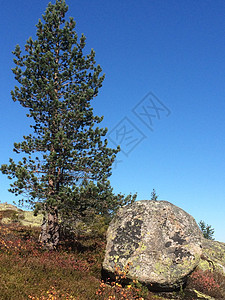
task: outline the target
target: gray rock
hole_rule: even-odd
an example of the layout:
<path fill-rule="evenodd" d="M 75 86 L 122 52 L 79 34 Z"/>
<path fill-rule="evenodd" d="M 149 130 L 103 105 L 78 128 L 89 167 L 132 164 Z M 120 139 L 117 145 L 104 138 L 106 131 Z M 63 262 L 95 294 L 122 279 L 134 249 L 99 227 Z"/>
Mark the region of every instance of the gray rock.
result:
<path fill-rule="evenodd" d="M 190 292 L 189 290 L 189 295 L 190 299 L 206 300 L 214 300 L 216 299 L 212 297 L 205 294 L 194 289 L 193 288 Z"/>
<path fill-rule="evenodd" d="M 212 271 L 216 271 L 220 272 L 224 277 L 225 275 L 225 243 L 220 242 L 212 240 L 204 239 L 203 238 L 202 245 L 202 252 L 201 259 L 198 267 L 204 270 L 210 269 Z"/>
<path fill-rule="evenodd" d="M 120 209 L 115 217 L 110 224 L 107 234 L 107 243 L 105 257 L 103 264 L 103 277 L 115 278 L 115 267 L 119 267 L 122 271 L 129 262 L 130 264 L 129 272 L 127 277 L 131 279 L 136 279 L 143 283 L 151 290 L 166 291 L 170 291 L 181 288 L 179 287 L 185 283 L 187 277 L 199 263 L 202 252 L 201 244 L 202 240 L 202 234 L 198 226 L 193 217 L 178 207 L 166 201 L 152 201 L 145 200 L 139 201 Z"/>

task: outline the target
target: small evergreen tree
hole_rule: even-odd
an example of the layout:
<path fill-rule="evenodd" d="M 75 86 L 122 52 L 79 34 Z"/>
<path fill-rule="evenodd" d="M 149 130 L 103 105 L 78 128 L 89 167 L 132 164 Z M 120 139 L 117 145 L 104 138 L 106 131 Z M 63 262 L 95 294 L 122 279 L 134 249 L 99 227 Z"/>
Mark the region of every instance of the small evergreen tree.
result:
<path fill-rule="evenodd" d="M 204 238 L 211 240 L 214 240 L 213 236 L 214 234 L 214 230 L 211 225 L 206 224 L 205 222 L 201 220 L 198 225 L 199 225 L 199 227 L 203 234 Z"/>
<path fill-rule="evenodd" d="M 19 85 L 11 92 L 13 101 L 18 101 L 24 107 L 29 109 L 28 117 L 33 119 L 33 133 L 25 137 L 21 143 L 14 143 L 14 152 L 26 154 L 17 164 L 12 158 L 9 165 L 1 165 L 2 174 L 7 174 L 9 179 L 14 179 L 10 191 L 16 195 L 25 194 L 28 199 L 21 199 L 20 204 L 26 201 L 38 211 L 42 210 L 44 217 L 40 240 L 51 249 L 57 246 L 60 238 L 59 233 L 59 216 L 62 221 L 70 214 L 76 213 L 81 215 L 90 210 L 103 214 L 110 214 L 119 206 L 133 200 L 131 195 L 126 198 L 122 195 L 113 195 L 108 179 L 111 174 L 111 167 L 119 148 L 113 149 L 107 147 L 106 128 L 101 128 L 97 126 L 103 118 L 94 115 L 90 102 L 97 95 L 104 79 L 101 67 L 95 64 L 95 53 L 92 49 L 89 55 L 84 55 L 85 39 L 83 34 L 79 40 L 75 30 L 75 22 L 72 17 L 66 22 L 65 17 L 68 7 L 64 0 L 56 0 L 55 4 L 49 3 L 43 17 L 43 23 L 40 19 L 37 26 L 36 40 L 29 38 L 25 46 L 24 55 L 19 45 L 17 45 L 14 52 L 14 62 L 16 67 L 12 70 Z"/>
<path fill-rule="evenodd" d="M 158 197 L 158 194 L 157 196 L 156 192 L 154 188 L 151 194 L 151 200 L 157 201 Z"/>

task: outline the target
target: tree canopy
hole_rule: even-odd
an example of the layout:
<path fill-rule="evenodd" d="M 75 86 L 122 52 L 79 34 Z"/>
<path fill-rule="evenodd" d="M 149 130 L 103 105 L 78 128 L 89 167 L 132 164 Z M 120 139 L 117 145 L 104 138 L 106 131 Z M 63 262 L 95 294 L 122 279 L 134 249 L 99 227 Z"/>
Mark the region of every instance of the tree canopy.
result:
<path fill-rule="evenodd" d="M 73 18 L 64 19 L 68 8 L 64 0 L 56 0 L 55 4 L 49 3 L 42 20 L 38 21 L 35 41 L 30 37 L 27 41 L 23 52 L 18 44 L 13 53 L 15 66 L 12 70 L 19 85 L 15 87 L 11 94 L 13 99 L 29 110 L 27 117 L 32 119 L 32 133 L 24 137 L 22 142 L 14 143 L 14 152 L 25 154 L 17 163 L 11 158 L 8 165 L 1 165 L 1 171 L 13 180 L 10 191 L 16 195 L 23 195 L 22 202 L 26 201 L 38 211 L 42 210 L 44 217 L 41 239 L 44 243 L 53 247 L 57 245 L 59 238 L 59 214 L 65 216 L 74 212 L 80 215 L 86 211 L 91 209 L 98 213 L 109 215 L 121 205 L 132 201 L 133 196 L 114 195 L 108 179 L 111 174 L 111 167 L 120 148 L 112 149 L 108 147 L 106 138 L 107 128 L 101 128 L 97 125 L 102 121 L 103 117 L 95 116 L 90 101 L 97 96 L 104 79 L 101 67 L 95 63 L 95 53 L 93 49 L 85 55 L 85 38 L 83 34 L 79 39 L 75 29 L 75 22 Z"/>

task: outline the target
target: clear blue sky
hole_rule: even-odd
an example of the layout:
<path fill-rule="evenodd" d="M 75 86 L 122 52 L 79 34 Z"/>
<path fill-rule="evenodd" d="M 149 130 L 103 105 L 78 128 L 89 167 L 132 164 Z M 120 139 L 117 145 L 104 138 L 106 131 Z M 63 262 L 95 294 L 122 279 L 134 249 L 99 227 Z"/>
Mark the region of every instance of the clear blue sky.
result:
<path fill-rule="evenodd" d="M 203 220 L 214 228 L 216 239 L 225 242 L 225 100 L 225 2 L 221 0 L 214 1 L 210 0 L 189 1 L 165 0 L 117 0 L 111 1 L 95 0 L 66 0 L 69 7 L 68 17 L 73 16 L 77 23 L 76 29 L 79 35 L 83 32 L 87 38 L 87 50 L 93 48 L 96 52 L 96 60 L 103 68 L 106 78 L 98 97 L 94 99 L 93 105 L 97 114 L 106 116 L 101 125 L 109 128 L 110 145 L 120 143 L 123 151 L 118 156 L 118 162 L 114 165 L 111 182 L 115 192 L 121 192 L 125 194 L 137 192 L 139 200 L 150 199 L 153 187 L 161 200 L 167 200 L 182 208 L 192 215 L 198 221 Z M 9 157 L 16 157 L 12 151 L 13 143 L 21 141 L 23 135 L 28 134 L 30 120 L 26 118 L 26 111 L 11 100 L 10 92 L 16 84 L 11 69 L 13 65 L 11 52 L 17 43 L 22 47 L 30 36 L 35 37 L 36 29 L 35 25 L 48 4 L 49 0 L 15 1 L 2 1 L 0 16 L 1 49 L 0 96 L 1 100 L 0 121 L 0 163 L 7 163 Z M 17 198 L 8 192 L 9 180 L 0 173 L 0 202 L 11 202 Z"/>

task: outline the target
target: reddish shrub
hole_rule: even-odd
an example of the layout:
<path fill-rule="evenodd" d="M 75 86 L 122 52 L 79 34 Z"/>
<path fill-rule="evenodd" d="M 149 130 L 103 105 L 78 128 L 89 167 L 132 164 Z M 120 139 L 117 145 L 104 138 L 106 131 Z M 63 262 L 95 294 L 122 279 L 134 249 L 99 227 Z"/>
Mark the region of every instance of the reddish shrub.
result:
<path fill-rule="evenodd" d="M 197 290 L 203 293 L 216 298 L 223 299 L 220 297 L 223 297 L 222 294 L 220 283 L 218 280 L 218 276 L 216 276 L 216 273 L 209 270 L 204 271 L 200 269 L 196 269 L 190 276 L 188 286 Z M 220 277 L 222 276 L 223 277 L 221 274 Z"/>

